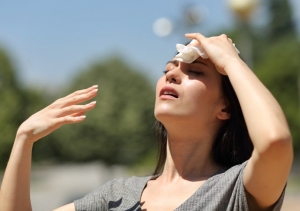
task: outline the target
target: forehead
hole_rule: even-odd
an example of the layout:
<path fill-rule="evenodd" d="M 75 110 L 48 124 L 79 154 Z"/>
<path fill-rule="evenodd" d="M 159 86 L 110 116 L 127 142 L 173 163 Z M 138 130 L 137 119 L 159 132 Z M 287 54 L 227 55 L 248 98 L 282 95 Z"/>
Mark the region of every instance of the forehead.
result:
<path fill-rule="evenodd" d="M 215 67 L 213 63 L 212 63 L 210 59 L 203 59 L 200 55 L 196 60 L 191 63 L 183 63 L 188 65 L 199 64 L 203 64 L 214 69 L 215 69 Z M 173 64 L 177 66 L 181 63 L 180 61 L 176 60 L 175 56 L 173 59 L 167 62 L 167 64 Z"/>
<path fill-rule="evenodd" d="M 201 63 L 213 68 L 215 67 L 213 63 L 212 63 L 210 59 L 204 59 L 200 56 L 193 62 L 191 63 L 194 64 Z"/>

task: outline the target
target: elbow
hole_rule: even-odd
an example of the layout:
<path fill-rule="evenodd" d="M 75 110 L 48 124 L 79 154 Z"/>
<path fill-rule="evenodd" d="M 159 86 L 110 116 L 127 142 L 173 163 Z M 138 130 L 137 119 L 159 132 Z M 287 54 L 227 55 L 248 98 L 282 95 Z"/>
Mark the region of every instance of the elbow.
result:
<path fill-rule="evenodd" d="M 278 157 L 289 155 L 293 155 L 293 145 L 292 136 L 289 130 L 288 129 L 284 130 L 283 129 L 279 130 L 277 129 L 273 129 L 275 130 L 269 130 L 263 134 L 261 134 L 255 139 L 253 139 L 254 150 L 261 156 L 265 157 L 274 156 L 280 158 Z"/>
<path fill-rule="evenodd" d="M 268 135 L 264 138 L 264 147 L 261 148 L 261 154 L 270 155 L 272 156 L 272 158 L 276 157 L 281 159 L 283 157 L 290 157 L 292 161 L 293 153 L 293 143 L 291 134 L 289 130 L 285 131 L 280 130 L 280 133 L 277 129 L 276 131 L 269 131 Z"/>
<path fill-rule="evenodd" d="M 291 146 L 292 148 L 292 138 L 291 134 L 289 130 L 284 131 L 280 131 L 280 133 L 278 129 L 276 133 L 276 131 L 270 132 L 270 135 L 267 140 L 268 140 L 269 143 L 271 148 L 274 147 L 279 147 Z"/>

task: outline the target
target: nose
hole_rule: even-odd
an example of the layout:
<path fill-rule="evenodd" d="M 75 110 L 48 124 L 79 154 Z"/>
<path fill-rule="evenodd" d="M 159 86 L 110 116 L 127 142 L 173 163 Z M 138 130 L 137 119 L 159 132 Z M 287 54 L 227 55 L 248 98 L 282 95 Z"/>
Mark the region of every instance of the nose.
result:
<path fill-rule="evenodd" d="M 181 83 L 181 78 L 180 73 L 181 71 L 179 67 L 175 67 L 177 68 L 174 68 L 170 70 L 166 73 L 166 81 L 170 83 L 174 83 L 178 84 Z"/>

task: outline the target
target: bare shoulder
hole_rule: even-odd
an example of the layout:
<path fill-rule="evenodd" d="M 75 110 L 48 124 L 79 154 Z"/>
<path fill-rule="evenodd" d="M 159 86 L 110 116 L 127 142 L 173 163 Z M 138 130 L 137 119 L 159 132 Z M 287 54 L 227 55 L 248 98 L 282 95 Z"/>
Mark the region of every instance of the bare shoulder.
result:
<path fill-rule="evenodd" d="M 53 211 L 75 211 L 75 207 L 74 203 L 69 203 L 71 204 L 68 204 L 59 208 L 58 208 Z"/>

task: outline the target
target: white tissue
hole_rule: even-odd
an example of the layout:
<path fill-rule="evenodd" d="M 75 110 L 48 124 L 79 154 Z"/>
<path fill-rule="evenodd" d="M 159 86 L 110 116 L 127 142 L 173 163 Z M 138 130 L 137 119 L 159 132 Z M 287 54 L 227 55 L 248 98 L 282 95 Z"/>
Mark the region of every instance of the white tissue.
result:
<path fill-rule="evenodd" d="M 206 53 L 202 47 L 200 46 L 186 46 L 182 44 L 176 44 L 176 48 L 179 53 L 175 56 L 175 60 L 186 63 L 191 63 L 197 59 L 200 55 L 203 59 L 207 59 L 208 57 Z M 236 51 L 239 55 L 240 51 L 236 48 L 234 42 L 233 45 L 235 47 Z M 191 43 L 194 41 L 193 39 Z"/>

